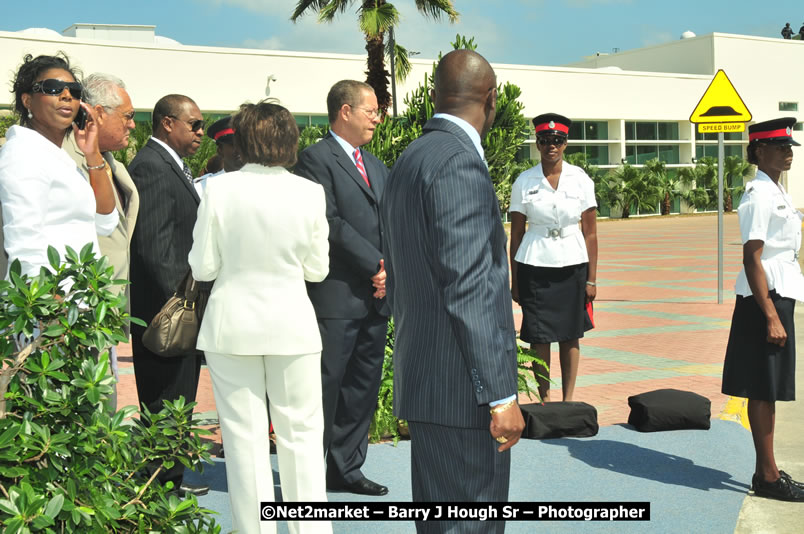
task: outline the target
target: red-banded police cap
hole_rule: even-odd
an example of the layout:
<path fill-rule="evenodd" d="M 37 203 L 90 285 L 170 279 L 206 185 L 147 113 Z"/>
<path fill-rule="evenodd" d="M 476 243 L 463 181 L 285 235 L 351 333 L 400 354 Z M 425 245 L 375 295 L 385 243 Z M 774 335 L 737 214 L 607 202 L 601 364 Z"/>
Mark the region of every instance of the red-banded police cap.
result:
<path fill-rule="evenodd" d="M 796 122 L 796 118 L 792 117 L 786 117 L 757 123 L 749 126 L 749 139 L 750 143 L 757 143 L 800 146 L 800 144 L 793 139 L 792 135 L 793 127 Z"/>
<path fill-rule="evenodd" d="M 232 143 L 234 131 L 231 127 L 231 116 L 225 116 L 212 124 L 206 131 L 206 135 L 216 141 L 216 143 L 225 142 Z"/>
<path fill-rule="evenodd" d="M 533 120 L 536 135 L 560 135 L 567 136 L 572 122 L 570 119 L 562 115 L 554 113 L 547 113 L 536 116 Z"/>

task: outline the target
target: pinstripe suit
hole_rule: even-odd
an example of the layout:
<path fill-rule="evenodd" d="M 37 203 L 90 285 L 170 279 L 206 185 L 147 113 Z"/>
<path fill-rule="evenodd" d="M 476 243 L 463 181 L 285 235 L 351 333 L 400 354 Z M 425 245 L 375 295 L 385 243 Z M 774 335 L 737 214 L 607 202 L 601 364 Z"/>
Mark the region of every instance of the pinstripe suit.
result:
<path fill-rule="evenodd" d="M 129 173 L 139 193 L 140 205 L 136 229 L 132 237 L 130 274 L 131 286 L 131 314 L 148 323 L 172 295 L 181 279 L 189 270 L 188 255 L 192 245 L 192 233 L 200 200 L 195 190 L 170 154 L 151 138 L 137 154 L 129 166 Z M 155 413 L 163 408 L 162 400 L 175 400 L 182 394 L 188 403 L 195 400 L 200 370 L 200 356 L 195 353 L 176 358 L 162 358 L 148 351 L 142 344 L 143 327 L 132 325 L 132 344 L 134 368 L 139 401 Z M 177 486 L 181 483 L 184 468 L 178 463 L 161 481 L 173 480 Z"/>
<path fill-rule="evenodd" d="M 394 414 L 411 422 L 414 500 L 507 500 L 510 451 L 496 453 L 497 444 L 489 432 L 490 416 L 487 403 L 508 397 L 517 391 L 515 334 L 511 307 L 506 250 L 506 238 L 495 193 L 487 168 L 467 134 L 457 125 L 445 119 L 432 119 L 425 125 L 423 135 L 409 146 L 393 167 L 381 206 L 385 240 L 388 298 L 395 318 L 394 387 Z M 490 524 L 458 524 L 458 531 L 489 531 Z M 438 523 L 420 524 L 418 528 L 440 529 Z"/>

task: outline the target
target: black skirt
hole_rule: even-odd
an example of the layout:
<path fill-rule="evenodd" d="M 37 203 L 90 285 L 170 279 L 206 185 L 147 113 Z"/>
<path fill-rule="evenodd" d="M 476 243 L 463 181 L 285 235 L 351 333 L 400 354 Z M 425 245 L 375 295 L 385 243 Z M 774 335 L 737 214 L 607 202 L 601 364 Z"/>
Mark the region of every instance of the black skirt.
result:
<path fill-rule="evenodd" d="M 588 263 L 557 268 L 545 267 L 537 267 L 517 262 L 518 286 L 520 302 L 523 317 L 520 335 L 521 340 L 530 343 L 547 343 L 569 341 L 582 338 L 585 331 L 594 328 L 586 310 L 586 287 Z"/>
<path fill-rule="evenodd" d="M 772 290 L 770 295 L 782 324 L 787 334 L 787 339 L 784 347 L 767 342 L 767 321 L 753 296 L 745 297 L 737 296 L 726 353 L 723 371 L 722 393 L 733 396 L 757 400 L 772 401 L 795 401 L 795 338 L 794 315 L 795 299 L 782 297 Z"/>

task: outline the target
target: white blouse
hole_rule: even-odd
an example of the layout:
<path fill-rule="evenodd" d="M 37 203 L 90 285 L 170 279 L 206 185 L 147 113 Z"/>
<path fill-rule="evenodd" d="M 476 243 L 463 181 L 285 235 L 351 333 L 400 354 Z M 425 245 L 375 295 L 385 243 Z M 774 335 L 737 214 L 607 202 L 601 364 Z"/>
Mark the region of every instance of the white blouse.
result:
<path fill-rule="evenodd" d="M 22 273 L 33 276 L 38 274 L 41 266 L 49 267 L 47 248 L 52 244 L 64 258 L 66 247 L 70 246 L 78 252 L 88 243 L 92 244 L 99 255 L 97 235 L 110 235 L 118 225 L 119 217 L 116 209 L 105 215 L 96 213 L 96 202 L 93 190 L 68 154 L 34 130 L 15 125 L 6 132 L 7 143 L 0 150 L 0 202 L 2 206 L 4 239 L 9 265 L 15 258 L 21 262 Z"/>
<path fill-rule="evenodd" d="M 803 214 L 793 207 L 792 199 L 780 183 L 776 185 L 768 175 L 758 170 L 754 179 L 748 183 L 738 209 L 739 220 L 742 244 L 755 239 L 764 242 L 761 261 L 766 276 L 768 289 L 774 289 L 781 296 L 804 301 L 804 278 L 797 260 L 801 243 Z M 735 287 L 736 294 L 749 297 L 752 293 L 743 267 L 738 276 Z"/>
<path fill-rule="evenodd" d="M 588 255 L 584 238 L 579 223 L 583 211 L 597 206 L 594 191 L 594 183 L 580 167 L 563 162 L 557 189 L 553 189 L 543 172 L 541 163 L 521 174 L 513 184 L 509 211 L 523 213 L 527 218 L 527 228 L 515 257 L 515 261 L 529 265 L 547 267 L 564 267 L 588 262 Z"/>

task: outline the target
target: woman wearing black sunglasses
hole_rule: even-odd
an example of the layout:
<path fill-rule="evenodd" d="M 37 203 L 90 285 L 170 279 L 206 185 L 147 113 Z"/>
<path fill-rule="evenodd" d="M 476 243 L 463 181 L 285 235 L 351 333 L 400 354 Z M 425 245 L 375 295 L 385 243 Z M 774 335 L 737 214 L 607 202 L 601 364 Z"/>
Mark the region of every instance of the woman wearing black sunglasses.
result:
<path fill-rule="evenodd" d="M 6 134 L 7 142 L 0 154 L 0 204 L 3 214 L 4 244 L 9 263 L 16 259 L 20 261 L 23 274 L 36 275 L 42 266 L 48 267 L 47 248 L 53 245 L 63 256 L 68 245 L 77 251 L 92 242 L 98 255 L 97 234 L 110 235 L 118 223 L 111 181 L 106 174 L 106 164 L 99 151 L 94 110 L 80 100 L 82 89 L 66 56 L 37 56 L 26 55 L 14 79 L 15 108 L 20 124 L 11 127 Z M 70 156 L 60 148 L 65 135 L 72 127 L 76 142 L 86 156 L 91 182 L 85 181 Z M 80 109 L 84 112 L 80 127 L 74 125 Z"/>
<path fill-rule="evenodd" d="M 549 113 L 533 118 L 541 160 L 538 165 L 522 173 L 513 184 L 510 207 L 511 217 L 511 241 L 510 256 L 513 300 L 521 305 L 523 316 L 520 338 L 531 344 L 531 348 L 549 367 L 551 342 L 558 342 L 562 380 L 563 401 L 572 401 L 580 357 L 579 340 L 593 325 L 591 321 L 591 304 L 596 295 L 597 240 L 596 231 L 596 204 L 593 182 L 582 169 L 562 161 L 571 120 L 561 115 Z M 542 400 L 549 400 L 549 371 L 541 372 L 534 368 Z"/>

